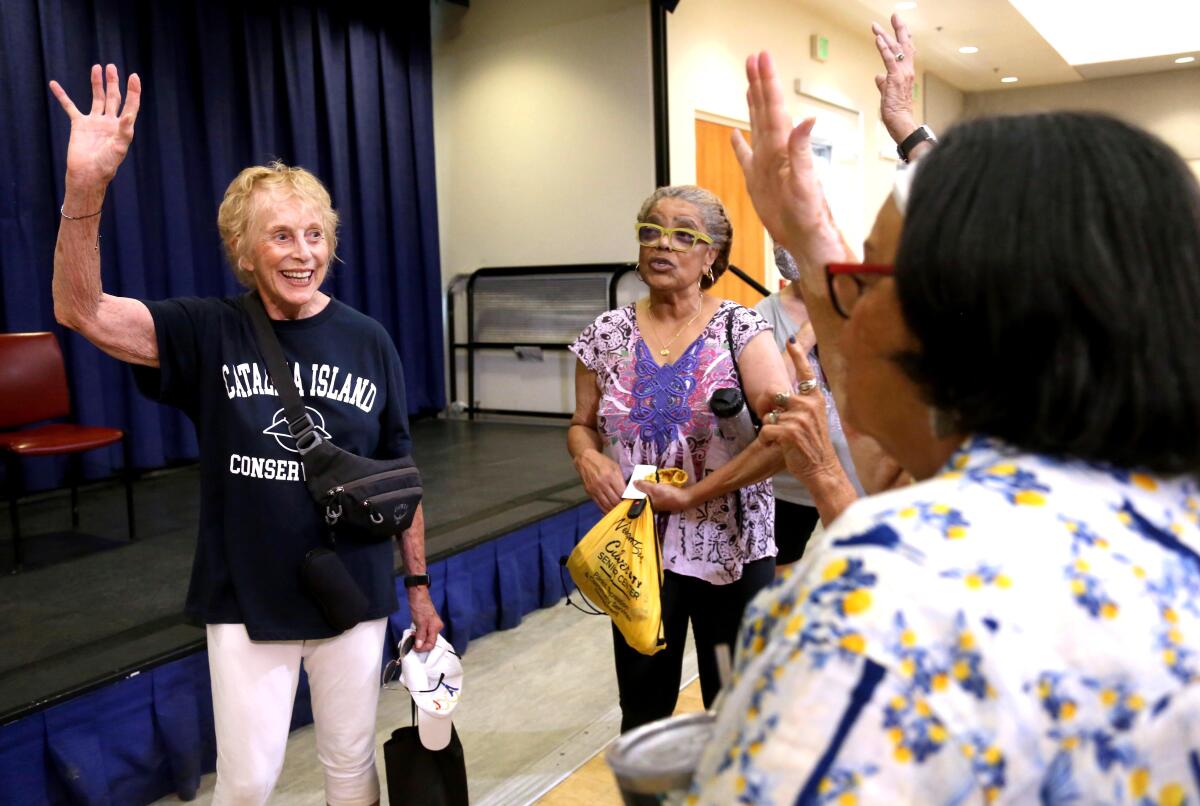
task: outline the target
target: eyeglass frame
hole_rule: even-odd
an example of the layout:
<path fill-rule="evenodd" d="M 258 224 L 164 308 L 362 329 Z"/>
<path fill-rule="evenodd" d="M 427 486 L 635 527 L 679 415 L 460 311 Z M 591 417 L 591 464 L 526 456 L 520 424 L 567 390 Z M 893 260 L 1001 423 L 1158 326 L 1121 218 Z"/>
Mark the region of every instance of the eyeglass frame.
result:
<path fill-rule="evenodd" d="M 655 245 L 643 243 L 640 237 L 640 230 L 644 227 L 649 227 L 660 231 L 656 242 L 660 243 L 665 235 L 670 251 L 681 253 L 691 252 L 700 242 L 710 246 L 714 243 L 713 238 L 705 233 L 690 228 L 680 227 L 666 227 L 650 222 L 637 221 L 635 225 L 635 232 L 639 245 L 650 247 Z M 683 232 L 695 236 L 697 240 L 688 249 L 678 249 L 673 246 L 671 236 L 674 232 Z"/>
<path fill-rule="evenodd" d="M 844 263 L 832 263 L 825 266 L 825 273 L 831 302 L 836 312 L 844 319 L 850 319 L 850 313 L 843 309 L 834 286 L 834 278 L 838 275 L 846 275 L 851 277 L 857 287 L 860 296 L 866 284 L 856 276 L 862 274 L 886 276 L 894 275 L 894 264 Z"/>

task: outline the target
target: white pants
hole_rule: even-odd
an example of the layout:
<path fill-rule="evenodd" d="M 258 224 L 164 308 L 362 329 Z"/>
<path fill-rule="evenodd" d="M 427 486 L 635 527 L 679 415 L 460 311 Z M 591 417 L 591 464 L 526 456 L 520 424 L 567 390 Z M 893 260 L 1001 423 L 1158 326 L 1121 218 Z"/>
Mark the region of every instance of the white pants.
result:
<path fill-rule="evenodd" d="M 243 624 L 212 624 L 207 626 L 208 651 L 217 744 L 217 779 L 213 800 L 214 806 L 265 804 L 282 769 L 301 663 L 307 672 L 310 685 L 318 758 L 324 769 L 326 802 L 334 806 L 365 806 L 379 800 L 380 787 L 375 767 L 375 722 L 380 680 L 380 665 L 387 622 L 387 618 L 361 623 L 334 638 L 304 641 L 251 642 Z"/>

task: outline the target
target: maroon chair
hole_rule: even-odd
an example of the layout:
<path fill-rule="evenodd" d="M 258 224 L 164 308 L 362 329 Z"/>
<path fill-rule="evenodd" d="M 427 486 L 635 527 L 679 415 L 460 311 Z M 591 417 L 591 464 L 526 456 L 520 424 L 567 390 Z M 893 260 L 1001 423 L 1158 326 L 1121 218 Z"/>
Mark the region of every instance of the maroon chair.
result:
<path fill-rule="evenodd" d="M 0 334 L 0 450 L 5 460 L 13 544 L 13 573 L 20 571 L 23 562 L 18 502 L 23 490 L 21 458 L 69 455 L 68 479 L 70 484 L 72 529 L 79 528 L 78 485 L 81 476 L 79 455 L 83 452 L 111 445 L 125 439 L 120 429 L 61 423 L 45 424 L 29 428 L 21 428 L 42 421 L 69 417 L 71 413 L 69 393 L 63 359 L 57 339 L 51 332 Z M 129 536 L 131 541 L 135 539 L 135 523 L 128 446 L 125 442 L 125 467 L 124 476 Z"/>

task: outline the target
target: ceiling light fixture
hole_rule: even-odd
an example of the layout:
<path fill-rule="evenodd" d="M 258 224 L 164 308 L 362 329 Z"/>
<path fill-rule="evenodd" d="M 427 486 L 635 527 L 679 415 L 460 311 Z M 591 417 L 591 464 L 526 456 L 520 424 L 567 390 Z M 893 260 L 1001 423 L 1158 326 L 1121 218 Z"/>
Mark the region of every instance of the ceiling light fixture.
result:
<path fill-rule="evenodd" d="M 963 46 L 958 48 L 958 52 L 962 54 L 974 54 L 978 52 L 979 48 L 975 46 Z"/>
<path fill-rule="evenodd" d="M 1019 78 L 1015 76 L 1005 76 L 1000 79 L 1001 83 L 1015 83 L 1019 81 Z"/>
<path fill-rule="evenodd" d="M 1177 64 L 1185 64 L 1190 63 L 1195 61 L 1195 56 L 1184 56 L 1175 59 L 1174 62 Z"/>

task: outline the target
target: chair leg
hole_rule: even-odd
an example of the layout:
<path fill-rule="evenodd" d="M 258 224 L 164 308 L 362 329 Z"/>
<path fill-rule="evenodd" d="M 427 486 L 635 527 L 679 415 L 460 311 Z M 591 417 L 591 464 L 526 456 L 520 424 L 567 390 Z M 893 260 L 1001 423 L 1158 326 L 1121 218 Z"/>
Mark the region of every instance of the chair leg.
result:
<path fill-rule="evenodd" d="M 5 459 L 12 539 L 12 555 L 13 565 L 10 573 L 17 573 L 22 570 L 23 558 L 21 547 L 21 535 L 18 508 L 18 501 L 22 485 L 22 470 L 19 459 L 15 455 L 6 453 Z"/>
<path fill-rule="evenodd" d="M 79 505 L 78 486 L 82 476 L 82 463 L 80 453 L 69 454 L 67 475 L 70 486 L 71 529 L 78 532 L 79 526 Z"/>
<path fill-rule="evenodd" d="M 127 438 L 122 440 L 124 459 L 123 475 L 125 490 L 129 539 L 131 543 L 136 540 L 136 527 L 133 492 L 134 471 L 129 440 Z"/>

